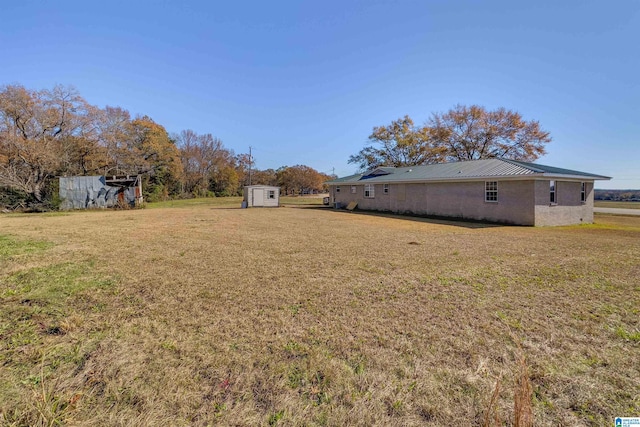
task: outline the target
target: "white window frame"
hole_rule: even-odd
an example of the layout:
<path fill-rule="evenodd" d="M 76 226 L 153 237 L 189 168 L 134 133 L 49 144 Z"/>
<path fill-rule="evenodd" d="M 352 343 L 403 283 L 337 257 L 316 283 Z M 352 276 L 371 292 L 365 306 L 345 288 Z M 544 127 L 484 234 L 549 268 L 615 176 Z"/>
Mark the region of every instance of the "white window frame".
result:
<path fill-rule="evenodd" d="M 581 182 L 581 203 L 586 203 L 586 182 Z"/>
<path fill-rule="evenodd" d="M 373 184 L 365 184 L 364 187 L 364 198 L 371 198 L 371 199 L 375 198 L 375 185 Z"/>
<path fill-rule="evenodd" d="M 389 184 L 383 184 L 383 194 L 389 194 Z"/>
<path fill-rule="evenodd" d="M 351 188 L 351 192 L 352 194 L 356 194 L 357 190 L 357 187 L 354 185 L 352 185 Z"/>
<path fill-rule="evenodd" d="M 340 186 L 336 186 L 336 193 L 340 193 Z"/>
<path fill-rule="evenodd" d="M 485 202 L 490 203 L 497 203 L 498 201 L 498 181 L 485 181 Z"/>
<path fill-rule="evenodd" d="M 274 200 L 275 198 L 275 190 L 268 190 L 268 199 L 270 199 Z"/>
<path fill-rule="evenodd" d="M 558 184 L 556 180 L 550 180 L 549 182 L 549 186 L 550 204 L 553 205 L 557 205 L 557 184 Z"/>

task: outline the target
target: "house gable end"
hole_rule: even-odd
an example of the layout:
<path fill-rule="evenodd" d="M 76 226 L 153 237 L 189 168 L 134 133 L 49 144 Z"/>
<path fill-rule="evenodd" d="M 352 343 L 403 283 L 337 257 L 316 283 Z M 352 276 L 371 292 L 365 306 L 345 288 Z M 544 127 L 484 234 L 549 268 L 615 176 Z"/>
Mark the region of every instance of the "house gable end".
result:
<path fill-rule="evenodd" d="M 390 167 L 380 167 L 370 171 L 364 173 L 361 179 L 366 179 L 381 176 L 389 175 L 394 173 L 395 169 L 396 168 Z"/>

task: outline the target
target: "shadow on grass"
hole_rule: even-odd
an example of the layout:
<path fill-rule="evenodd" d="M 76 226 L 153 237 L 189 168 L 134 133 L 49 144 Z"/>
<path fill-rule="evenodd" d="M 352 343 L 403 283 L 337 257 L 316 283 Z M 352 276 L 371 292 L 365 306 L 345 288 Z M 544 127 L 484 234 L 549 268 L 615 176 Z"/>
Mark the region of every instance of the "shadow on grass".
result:
<path fill-rule="evenodd" d="M 283 203 L 278 208 L 290 208 L 301 209 L 322 210 L 329 211 L 337 214 L 364 215 L 398 219 L 419 222 L 435 224 L 448 225 L 473 229 L 478 229 L 511 226 L 520 226 L 515 224 L 494 223 L 470 219 L 447 217 L 413 215 L 407 214 L 398 214 L 389 212 L 356 210 L 350 211 L 343 209 L 335 209 L 331 206 L 314 204 L 291 204 Z M 223 210 L 236 210 L 243 209 L 239 206 L 215 206 L 210 209 Z M 276 207 L 251 207 L 250 209 L 273 209 Z"/>
<path fill-rule="evenodd" d="M 324 210 L 339 214 L 360 215 L 399 219 L 410 221 L 420 222 L 434 224 L 448 225 L 473 229 L 478 229 L 511 226 L 520 226 L 515 224 L 491 223 L 491 222 L 468 219 L 449 217 L 445 217 L 422 215 L 399 214 L 390 212 L 372 211 L 358 210 L 350 211 L 343 209 L 335 209 L 330 206 L 307 205 L 307 206 L 290 205 L 287 207 L 306 209 Z"/>

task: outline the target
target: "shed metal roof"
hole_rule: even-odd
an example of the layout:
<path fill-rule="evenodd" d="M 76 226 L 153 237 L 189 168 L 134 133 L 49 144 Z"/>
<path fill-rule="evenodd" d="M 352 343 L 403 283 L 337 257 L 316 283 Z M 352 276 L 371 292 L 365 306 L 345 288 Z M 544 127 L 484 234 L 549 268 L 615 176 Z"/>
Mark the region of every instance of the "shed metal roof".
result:
<path fill-rule="evenodd" d="M 584 172 L 525 162 L 497 158 L 468 161 L 405 167 L 383 167 L 360 174 L 356 174 L 328 181 L 329 185 L 369 182 L 389 183 L 394 182 L 439 181 L 450 181 L 494 178 L 523 179 L 541 177 L 573 179 L 608 180 L 610 177 Z"/>

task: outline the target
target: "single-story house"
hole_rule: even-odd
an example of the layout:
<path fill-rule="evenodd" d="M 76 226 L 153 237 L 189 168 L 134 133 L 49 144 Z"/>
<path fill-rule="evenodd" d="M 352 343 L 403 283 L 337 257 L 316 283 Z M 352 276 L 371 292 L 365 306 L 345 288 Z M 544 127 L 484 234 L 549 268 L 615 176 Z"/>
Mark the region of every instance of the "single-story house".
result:
<path fill-rule="evenodd" d="M 142 181 L 140 175 L 125 176 L 76 176 L 59 178 L 59 194 L 61 201 L 61 209 L 65 210 L 74 209 L 105 208 L 117 206 L 124 207 L 133 207 L 138 206 L 143 202 L 142 191 Z"/>
<path fill-rule="evenodd" d="M 258 185 L 253 185 L 251 186 L 245 186 L 243 192 L 243 196 L 242 207 L 278 207 L 279 205 L 280 188 L 276 186 Z"/>
<path fill-rule="evenodd" d="M 469 161 L 406 167 L 381 167 L 359 174 L 338 178 L 329 182 L 331 203 L 338 207 L 357 204 L 357 209 L 440 217 L 447 217 L 499 223 L 538 226 L 568 225 L 593 222 L 594 181 L 611 179 L 605 176 L 525 162 L 495 158 Z"/>

